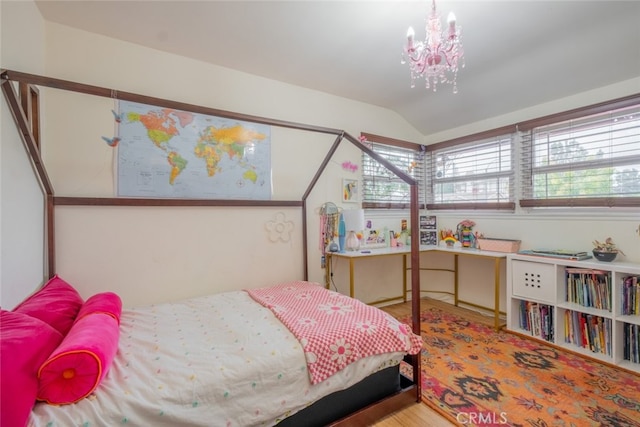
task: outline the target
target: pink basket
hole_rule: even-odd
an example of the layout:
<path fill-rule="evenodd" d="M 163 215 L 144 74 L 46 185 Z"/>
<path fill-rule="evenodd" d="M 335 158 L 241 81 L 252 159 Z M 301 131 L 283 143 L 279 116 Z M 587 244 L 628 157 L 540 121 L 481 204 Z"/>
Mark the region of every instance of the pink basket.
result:
<path fill-rule="evenodd" d="M 520 240 L 501 239 L 493 238 L 478 238 L 477 242 L 479 249 L 488 251 L 501 252 L 514 253 L 519 251 L 521 242 Z"/>

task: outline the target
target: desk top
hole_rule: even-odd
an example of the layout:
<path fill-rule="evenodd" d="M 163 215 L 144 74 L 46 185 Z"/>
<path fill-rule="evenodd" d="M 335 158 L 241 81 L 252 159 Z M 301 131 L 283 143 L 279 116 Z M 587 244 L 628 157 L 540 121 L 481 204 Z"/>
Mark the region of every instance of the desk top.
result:
<path fill-rule="evenodd" d="M 400 255 L 409 254 L 411 251 L 409 246 L 400 246 L 402 247 L 369 248 L 364 247 L 357 251 L 334 252 L 328 253 L 331 256 L 335 256 L 349 258 L 353 258 L 377 256 L 390 255 Z M 451 248 L 443 246 L 431 245 L 420 245 L 419 252 L 426 252 L 430 251 L 439 252 L 446 252 L 454 254 L 458 254 L 489 257 L 494 258 L 506 258 L 508 253 L 488 251 L 472 248 Z"/>

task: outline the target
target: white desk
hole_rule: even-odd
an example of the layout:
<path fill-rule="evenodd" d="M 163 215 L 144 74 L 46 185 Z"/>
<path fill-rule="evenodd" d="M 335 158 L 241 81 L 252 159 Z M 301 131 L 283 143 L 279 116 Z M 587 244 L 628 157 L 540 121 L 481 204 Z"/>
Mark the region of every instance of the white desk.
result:
<path fill-rule="evenodd" d="M 454 275 L 454 303 L 456 307 L 461 303 L 488 310 L 494 311 L 494 324 L 496 331 L 502 327 L 500 320 L 500 262 L 507 259 L 507 253 L 486 251 L 467 248 L 451 248 L 442 246 L 420 245 L 420 252 L 435 252 L 450 253 L 454 255 L 454 269 L 450 270 Z M 460 256 L 465 256 L 489 258 L 494 260 L 494 307 L 485 307 L 469 301 L 460 300 L 458 292 L 459 285 L 458 260 Z M 407 255 L 410 255 L 410 247 L 402 247 L 371 249 L 364 248 L 359 251 L 354 251 L 326 253 L 326 267 L 325 286 L 329 289 L 332 275 L 331 266 L 331 257 L 337 257 L 349 259 L 349 271 L 350 297 L 355 297 L 355 287 L 354 264 L 357 259 L 385 256 L 402 256 L 403 268 L 403 295 L 376 302 L 381 303 L 402 298 L 406 303 L 407 285 L 406 271 L 412 267 L 407 267 Z M 432 268 L 421 268 L 421 270 L 435 270 Z"/>

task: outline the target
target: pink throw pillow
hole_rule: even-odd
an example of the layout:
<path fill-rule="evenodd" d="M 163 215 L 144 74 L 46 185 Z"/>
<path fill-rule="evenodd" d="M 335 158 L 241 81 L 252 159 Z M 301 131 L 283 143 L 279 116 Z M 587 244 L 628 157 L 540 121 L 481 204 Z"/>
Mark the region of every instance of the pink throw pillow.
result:
<path fill-rule="evenodd" d="M 119 337 L 119 327 L 118 322 L 112 315 L 103 313 L 93 313 L 78 319 L 62 342 L 42 365 L 38 372 L 39 389 L 36 398 L 54 404 L 68 404 L 76 402 L 84 398 L 93 392 L 108 372 L 117 350 Z"/>
<path fill-rule="evenodd" d="M 84 301 L 79 294 L 72 286 L 56 275 L 52 278 L 41 288 L 35 292 L 16 307 L 13 311 L 22 313 L 41 320 L 59 331 L 63 336 L 67 334 L 71 327 Z"/>
<path fill-rule="evenodd" d="M 40 366 L 64 338 L 57 330 L 40 320 L 21 313 L 2 310 L 0 316 L 0 409 L 0 426 L 25 426 L 31 410 L 36 401 L 38 386 L 37 372 Z"/>

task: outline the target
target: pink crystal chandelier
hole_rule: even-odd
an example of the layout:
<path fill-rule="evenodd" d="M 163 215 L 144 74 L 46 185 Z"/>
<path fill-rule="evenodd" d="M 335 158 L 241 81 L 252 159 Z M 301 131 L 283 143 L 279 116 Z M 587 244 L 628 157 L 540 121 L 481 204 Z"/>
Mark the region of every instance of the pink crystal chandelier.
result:
<path fill-rule="evenodd" d="M 461 29 L 456 24 L 456 17 L 451 11 L 448 16 L 448 26 L 446 30 L 442 31 L 440 18 L 436 10 L 435 0 L 432 0 L 432 9 L 426 21 L 426 36 L 424 42 L 414 40 L 415 32 L 411 26 L 407 31 L 407 44 L 404 49 L 401 64 L 409 63 L 411 75 L 411 88 L 415 87 L 415 79 L 424 77 L 426 82 L 425 86 L 436 91 L 438 83 L 448 83 L 453 84 L 453 93 L 457 93 L 457 75 L 459 63 L 464 69 L 463 49 L 461 41 Z"/>

